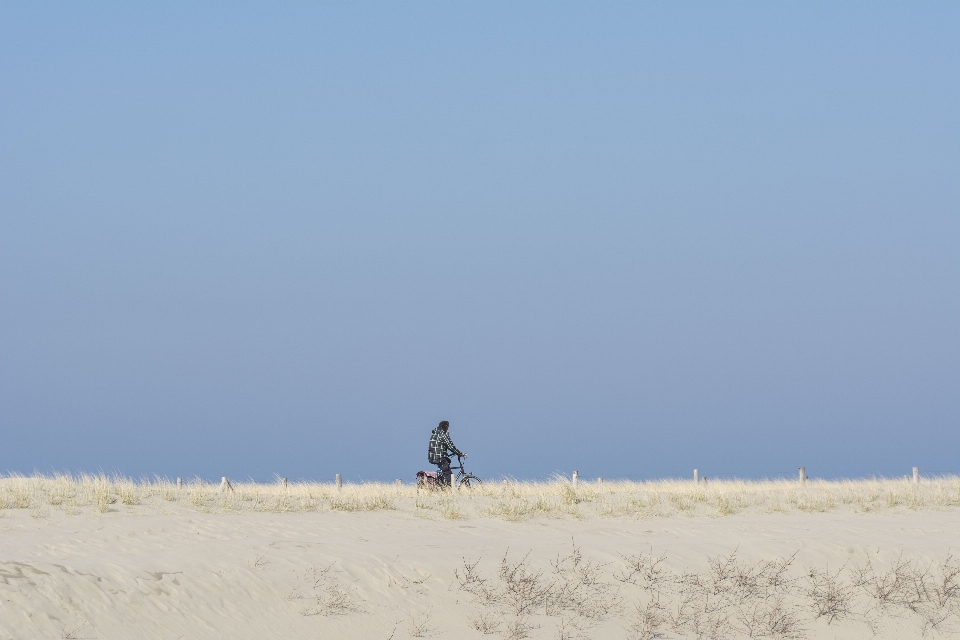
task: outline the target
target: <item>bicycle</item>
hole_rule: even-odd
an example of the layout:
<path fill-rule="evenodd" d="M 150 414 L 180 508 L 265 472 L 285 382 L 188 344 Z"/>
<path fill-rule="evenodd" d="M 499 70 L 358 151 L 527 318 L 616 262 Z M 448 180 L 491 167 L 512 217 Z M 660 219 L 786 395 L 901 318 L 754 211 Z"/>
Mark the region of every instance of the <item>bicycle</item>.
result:
<path fill-rule="evenodd" d="M 462 457 L 458 455 L 457 457 L 459 465 L 455 466 L 451 465 L 451 472 L 456 471 L 456 476 L 452 480 L 457 489 L 481 485 L 482 481 L 476 476 L 466 471 L 464 467 Z M 442 480 L 442 476 L 436 472 L 429 473 L 421 471 L 417 475 L 417 488 L 435 489 L 447 487 Z"/>

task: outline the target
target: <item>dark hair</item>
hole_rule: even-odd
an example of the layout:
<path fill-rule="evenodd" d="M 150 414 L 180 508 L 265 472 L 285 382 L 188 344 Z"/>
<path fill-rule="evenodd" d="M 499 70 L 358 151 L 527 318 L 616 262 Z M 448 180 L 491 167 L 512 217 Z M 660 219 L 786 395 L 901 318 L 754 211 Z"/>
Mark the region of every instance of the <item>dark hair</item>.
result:
<path fill-rule="evenodd" d="M 439 428 L 444 429 L 442 430 L 446 431 L 449 429 L 449 422 L 445 420 L 439 423 Z"/>

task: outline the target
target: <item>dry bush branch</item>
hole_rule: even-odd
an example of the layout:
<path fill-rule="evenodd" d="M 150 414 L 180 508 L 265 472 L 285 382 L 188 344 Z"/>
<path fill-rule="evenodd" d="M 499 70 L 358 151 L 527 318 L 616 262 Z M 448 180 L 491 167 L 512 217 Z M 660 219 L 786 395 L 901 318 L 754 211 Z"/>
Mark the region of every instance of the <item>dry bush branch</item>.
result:
<path fill-rule="evenodd" d="M 503 622 L 501 616 L 495 611 L 485 606 L 480 613 L 470 619 L 471 627 L 486 635 L 490 634 L 497 633 Z"/>
<path fill-rule="evenodd" d="M 614 578 L 620 582 L 636 585 L 648 592 L 658 592 L 664 588 L 665 583 L 671 580 L 671 574 L 660 565 L 666 561 L 666 555 L 656 556 L 652 554 L 640 553 L 636 555 L 621 556 L 625 566 L 622 570 L 614 574 Z"/>
<path fill-rule="evenodd" d="M 539 627 L 531 621 L 528 615 L 517 615 L 505 622 L 503 628 L 499 633 L 504 640 L 521 640 L 530 636 L 530 632 Z"/>
<path fill-rule="evenodd" d="M 618 591 L 612 584 L 605 581 L 601 572 L 602 566 L 583 558 L 579 547 L 574 542 L 571 553 L 564 557 L 558 557 L 552 564 L 554 580 L 546 598 L 545 609 L 548 615 L 558 612 L 569 612 L 582 619 L 601 620 L 619 608 L 621 602 Z"/>
<path fill-rule="evenodd" d="M 681 585 L 676 594 L 677 598 L 668 617 L 671 627 L 674 631 L 681 632 L 692 627 L 699 627 L 699 618 L 701 614 L 701 601 L 704 594 L 697 584 L 693 583 L 692 588 L 686 588 L 682 585 L 690 583 L 678 583 Z"/>
<path fill-rule="evenodd" d="M 424 583 L 431 577 L 431 574 L 423 575 L 416 579 L 412 579 L 401 573 L 398 578 L 392 575 L 388 576 L 390 584 L 397 584 L 401 589 L 411 591 L 423 595 L 427 593 L 427 589 Z"/>
<path fill-rule="evenodd" d="M 65 626 L 61 636 L 62 640 L 81 640 L 82 637 L 79 634 L 81 630 L 88 622 L 84 621 L 77 626 L 69 630 Z"/>
<path fill-rule="evenodd" d="M 924 596 L 917 584 L 923 584 L 927 579 L 928 570 L 921 571 L 914 561 L 905 560 L 901 554 L 894 562 L 890 569 L 884 572 L 876 572 L 869 554 L 865 566 L 856 568 L 854 584 L 862 588 L 872 599 L 878 609 L 904 608 L 915 612 L 917 604 L 923 600 Z"/>
<path fill-rule="evenodd" d="M 845 565 L 835 573 L 830 572 L 829 567 L 823 570 L 811 569 L 807 571 L 807 587 L 805 591 L 815 615 L 815 619 L 826 618 L 828 626 L 835 621 L 849 618 L 854 614 L 852 609 L 855 590 L 854 584 L 844 581 L 841 576 L 845 569 Z"/>
<path fill-rule="evenodd" d="M 529 553 L 518 560 L 511 561 L 507 552 L 502 558 L 497 576 L 493 579 L 482 576 L 478 568 L 479 561 L 470 562 L 464 559 L 463 565 L 454 572 L 458 589 L 472 595 L 484 609 L 480 616 L 472 620 L 473 627 L 487 634 L 495 628 L 501 636 L 509 638 L 526 637 L 536 626 L 531 617 L 538 615 L 560 618 L 558 632 L 564 637 L 575 637 L 597 621 L 605 618 L 620 606 L 619 593 L 615 585 L 605 580 L 602 566 L 585 558 L 574 542 L 570 553 L 551 562 L 550 574 L 532 567 L 529 561 Z M 494 619 L 494 608 L 499 615 Z"/>
<path fill-rule="evenodd" d="M 805 637 L 805 633 L 797 606 L 787 602 L 783 596 L 776 597 L 757 602 L 748 607 L 741 607 L 738 611 L 738 620 L 749 638 L 773 638 L 787 640 L 799 639 Z"/>
<path fill-rule="evenodd" d="M 735 552 L 708 558 L 707 574 L 692 572 L 673 573 L 665 568 L 664 557 L 651 554 L 624 557 L 625 568 L 615 576 L 623 583 L 635 585 L 652 595 L 651 603 L 637 611 L 634 620 L 647 620 L 643 623 L 637 622 L 629 629 L 634 636 L 655 637 L 661 627 L 668 624 L 673 631 L 699 638 L 717 639 L 733 636 L 793 638 L 802 636 L 800 611 L 797 604 L 797 579 L 789 574 L 795 556 L 762 561 L 752 564 L 741 561 Z"/>
<path fill-rule="evenodd" d="M 543 572 L 532 569 L 528 564 L 529 553 L 519 561 L 512 563 L 508 562 L 508 554 L 503 555 L 499 573 L 501 588 L 497 601 L 505 606 L 513 616 L 518 618 L 533 614 L 539 608 L 544 607 L 551 595 L 553 584 L 543 582 Z"/>
<path fill-rule="evenodd" d="M 299 613 L 304 616 L 312 616 L 317 615 L 326 616 L 343 615 L 361 610 L 359 606 L 353 600 L 349 591 L 341 587 L 336 577 L 329 573 L 335 563 L 331 564 L 322 569 L 309 565 L 301 574 L 297 574 L 297 581 L 292 591 L 286 598 L 291 601 L 305 601 L 306 603 Z"/>
<path fill-rule="evenodd" d="M 427 635 L 434 630 L 429 626 L 432 620 L 432 613 L 429 611 L 411 616 L 408 632 L 411 637 L 416 637 L 418 638 L 427 636 Z"/>
<path fill-rule="evenodd" d="M 935 571 L 929 566 L 925 572 L 915 572 L 914 577 L 913 592 L 916 598 L 912 610 L 924 620 L 924 632 L 929 629 L 941 630 L 946 622 L 958 614 L 957 608 L 960 604 L 960 567 L 950 554 L 937 567 Z"/>
<path fill-rule="evenodd" d="M 532 569 L 528 563 L 528 554 L 516 562 L 508 561 L 508 551 L 502 558 L 497 580 L 493 581 L 481 576 L 477 568 L 479 561 L 471 563 L 464 559 L 462 568 L 454 572 L 460 589 L 474 596 L 484 608 L 479 617 L 474 619 L 474 626 L 485 633 L 494 632 L 509 640 L 517 640 L 528 637 L 530 632 L 537 627 L 531 622 L 530 617 L 539 608 L 544 607 L 553 585 L 543 581 L 543 572 Z M 498 610 L 500 616 L 489 612 L 492 608 Z"/>
<path fill-rule="evenodd" d="M 498 604 L 498 600 L 500 596 L 498 589 L 485 578 L 480 575 L 478 569 L 479 559 L 471 564 L 465 559 L 463 559 L 463 568 L 454 571 L 455 577 L 459 583 L 459 590 L 464 591 L 474 596 L 482 605 L 487 606 Z"/>
<path fill-rule="evenodd" d="M 698 639 L 719 640 L 727 636 L 732 630 L 728 613 L 720 609 L 705 607 L 706 601 L 691 598 L 683 601 L 678 605 L 677 614 L 669 618 L 673 629 L 678 632 L 691 634 Z"/>
<path fill-rule="evenodd" d="M 728 556 L 719 556 L 709 559 L 710 589 L 714 596 L 719 596 L 733 604 L 740 604 L 758 599 L 766 599 L 774 595 L 780 595 L 792 591 L 795 581 L 787 577 L 787 572 L 792 564 L 795 556 L 773 560 L 761 561 L 752 566 L 739 561 L 736 550 Z"/>
<path fill-rule="evenodd" d="M 565 617 L 561 616 L 559 621 L 556 625 L 557 637 L 558 640 L 576 640 L 584 637 L 584 626 L 581 621 L 576 617 Z"/>
<path fill-rule="evenodd" d="M 660 604 L 659 598 L 650 600 L 644 607 L 638 604 L 634 606 L 634 612 L 630 620 L 631 624 L 628 629 L 628 640 L 652 640 L 662 636 L 660 629 L 665 625 L 669 618 L 664 609 Z"/>

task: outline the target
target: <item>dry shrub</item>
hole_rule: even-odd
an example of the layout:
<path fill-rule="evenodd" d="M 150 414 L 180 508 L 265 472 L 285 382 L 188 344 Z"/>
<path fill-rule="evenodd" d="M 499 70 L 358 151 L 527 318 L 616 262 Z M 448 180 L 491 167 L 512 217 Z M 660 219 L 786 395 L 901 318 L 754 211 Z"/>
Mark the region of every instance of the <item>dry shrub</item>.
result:
<path fill-rule="evenodd" d="M 321 615 L 325 616 L 342 615 L 361 610 L 359 606 L 354 602 L 350 592 L 341 586 L 336 576 L 331 573 L 334 563 L 322 569 L 314 566 L 308 566 L 302 573 L 296 574 L 295 586 L 287 597 L 289 601 L 299 602 L 303 605 L 300 611 L 300 615 L 307 616 Z"/>
<path fill-rule="evenodd" d="M 665 586 L 667 582 L 673 579 L 673 575 L 662 566 L 666 559 L 666 555 L 656 556 L 651 553 L 640 553 L 632 556 L 621 556 L 624 566 L 620 572 L 614 574 L 614 578 L 622 582 L 639 586 L 648 592 L 660 592 Z"/>
<path fill-rule="evenodd" d="M 807 575 L 807 586 L 804 592 L 810 601 L 816 619 L 825 618 L 828 626 L 837 620 L 842 620 L 853 616 L 853 603 L 855 592 L 855 585 L 841 578 L 846 565 L 835 573 L 831 573 L 828 566 L 825 570 L 809 569 Z"/>
<path fill-rule="evenodd" d="M 517 616 L 509 619 L 505 621 L 503 627 L 498 633 L 505 640 L 521 640 L 530 636 L 531 632 L 539 627 L 536 624 L 532 623 L 529 617 L 525 616 Z"/>
<path fill-rule="evenodd" d="M 617 609 L 621 605 L 618 589 L 611 583 L 605 580 L 601 572 L 602 565 L 584 559 L 578 546 L 574 543 L 570 554 L 556 559 L 552 564 L 552 586 L 545 600 L 545 607 L 548 615 L 563 612 L 574 615 L 577 624 L 583 624 L 582 620 L 602 620 Z"/>
<path fill-rule="evenodd" d="M 960 564 L 951 556 L 936 564 L 898 558 L 885 570 L 877 570 L 870 556 L 864 565 L 851 568 L 845 565 L 836 571 L 809 567 L 801 577 L 792 572 L 794 556 L 751 563 L 742 561 L 735 553 L 708 558 L 708 569 L 705 573 L 672 571 L 666 567 L 666 557 L 650 553 L 622 556 L 622 566 L 613 577 L 626 587 L 639 589 L 641 595 L 630 618 L 629 637 L 635 639 L 655 638 L 665 626 L 685 636 L 714 639 L 733 637 L 797 639 L 805 636 L 810 626 L 819 621 L 829 626 L 841 620 L 868 626 L 876 635 L 883 618 L 915 615 L 923 633 L 933 630 L 943 633 L 958 633 L 956 619 L 960 613 Z"/>
<path fill-rule="evenodd" d="M 469 619 L 471 627 L 486 635 L 490 634 L 497 633 L 503 622 L 502 618 L 498 612 L 488 607 L 483 607 L 479 613 Z"/>
<path fill-rule="evenodd" d="M 433 630 L 430 624 L 432 620 L 432 613 L 429 611 L 418 614 L 412 615 L 408 629 L 408 632 L 411 637 L 425 637 Z"/>
<path fill-rule="evenodd" d="M 665 556 L 657 556 L 651 553 L 623 556 L 623 567 L 614 577 L 622 583 L 637 586 L 646 594 L 647 602 L 636 604 L 629 629 L 632 638 L 655 638 L 661 628 L 668 626 L 675 632 L 700 638 L 719 639 L 734 635 L 753 637 L 798 638 L 803 636 L 801 609 L 795 598 L 797 580 L 788 574 L 794 557 L 748 563 L 740 560 L 736 552 L 709 558 L 707 574 L 692 572 L 675 573 L 665 567 Z"/>
<path fill-rule="evenodd" d="M 630 625 L 628 629 L 628 640 L 651 640 L 661 636 L 660 631 L 670 618 L 657 599 L 651 599 L 644 605 L 635 605 L 633 614 L 630 618 Z"/>
<path fill-rule="evenodd" d="M 886 571 L 877 571 L 869 554 L 865 564 L 855 568 L 854 585 L 863 589 L 873 603 L 873 624 L 880 615 L 912 612 L 921 618 L 924 632 L 929 629 L 942 630 L 950 620 L 958 615 L 960 606 L 960 566 L 951 554 L 938 564 L 929 563 L 923 566 L 919 560 L 905 560 L 901 554 Z"/>
<path fill-rule="evenodd" d="M 705 571 L 674 571 L 667 567 L 666 557 L 651 552 L 625 556 L 608 580 L 606 566 L 585 558 L 575 544 L 569 553 L 549 563 L 549 569 L 536 567 L 528 554 L 517 560 L 505 554 L 495 575 L 481 571 L 479 561 L 465 561 L 455 573 L 458 589 L 471 595 L 482 611 L 470 622 L 481 633 L 496 633 L 505 638 L 525 638 L 546 618 L 553 620 L 558 638 L 584 638 L 593 626 L 620 613 L 624 599 L 633 592 L 631 609 L 625 618 L 627 636 L 634 640 L 649 640 L 669 631 L 685 637 L 713 640 L 738 637 L 795 640 L 806 637 L 817 623 L 829 627 L 843 621 L 870 626 L 875 632 L 884 617 L 914 615 L 924 631 L 955 632 L 954 619 L 960 611 L 960 564 L 949 556 L 940 563 L 925 564 L 900 557 L 885 570 L 877 570 L 872 557 L 861 567 L 799 569 L 793 556 L 748 562 L 736 553 L 708 557 Z"/>
<path fill-rule="evenodd" d="M 595 623 L 606 618 L 621 605 L 617 587 L 604 578 L 601 565 L 583 558 L 579 547 L 573 544 L 572 551 L 550 563 L 550 571 L 534 568 L 529 561 L 529 553 L 518 560 L 510 561 L 508 552 L 501 560 L 496 578 L 485 577 L 478 569 L 479 561 L 469 562 L 464 559 L 462 567 L 454 572 L 460 590 L 470 594 L 482 608 L 482 612 L 472 619 L 473 627 L 485 633 L 497 632 L 506 639 L 526 638 L 534 628 L 539 628 L 533 617 L 541 615 L 558 619 L 558 633 L 563 639 L 576 637 Z"/>
<path fill-rule="evenodd" d="M 545 606 L 552 593 L 553 585 L 544 580 L 542 571 L 531 568 L 528 562 L 529 553 L 518 561 L 510 563 L 506 554 L 501 561 L 499 576 L 499 591 L 494 594 L 493 603 L 502 605 L 514 618 L 522 618 L 533 614 L 537 609 Z"/>
<path fill-rule="evenodd" d="M 557 624 L 556 622 L 557 640 L 577 640 L 584 637 L 584 628 L 580 620 L 574 617 L 561 617 Z"/>

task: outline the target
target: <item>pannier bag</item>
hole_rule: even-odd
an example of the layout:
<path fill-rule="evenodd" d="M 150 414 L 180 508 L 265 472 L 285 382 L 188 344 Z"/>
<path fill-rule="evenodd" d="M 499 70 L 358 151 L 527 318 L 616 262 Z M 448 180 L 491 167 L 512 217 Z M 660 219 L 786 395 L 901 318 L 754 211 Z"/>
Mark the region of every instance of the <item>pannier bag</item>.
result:
<path fill-rule="evenodd" d="M 431 488 L 438 486 L 439 482 L 437 472 L 420 471 L 416 474 L 417 480 L 417 485 L 420 486 Z"/>

